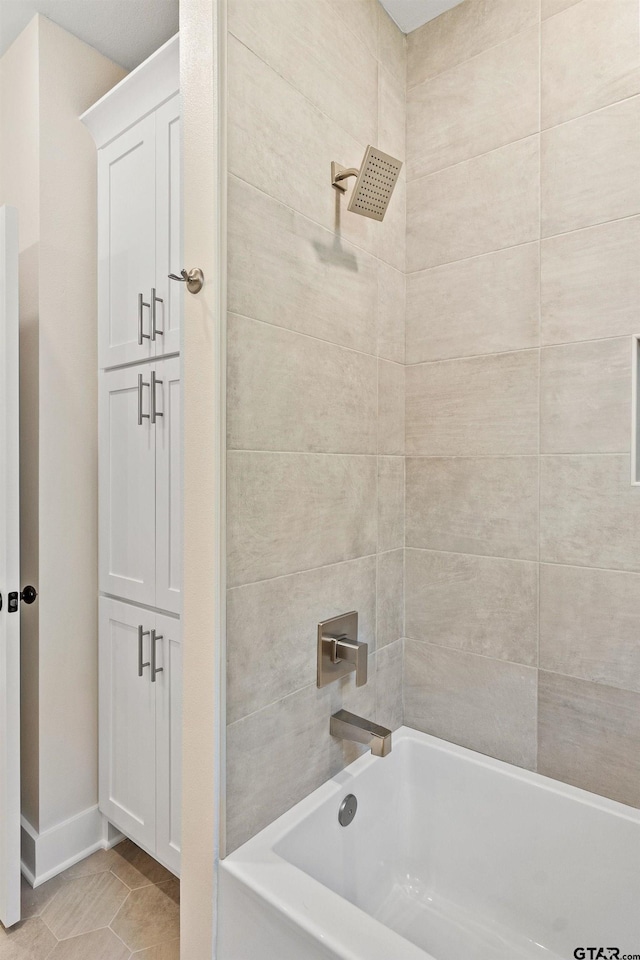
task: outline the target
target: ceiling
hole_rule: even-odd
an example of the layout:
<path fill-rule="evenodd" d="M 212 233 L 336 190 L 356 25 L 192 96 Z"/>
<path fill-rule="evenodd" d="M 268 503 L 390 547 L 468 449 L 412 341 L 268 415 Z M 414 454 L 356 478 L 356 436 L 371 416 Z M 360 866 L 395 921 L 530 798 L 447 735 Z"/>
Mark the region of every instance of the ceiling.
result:
<path fill-rule="evenodd" d="M 0 57 L 37 12 L 41 13 L 128 70 L 133 69 L 178 31 L 178 0 L 0 0 Z"/>
<path fill-rule="evenodd" d="M 392 18 L 404 33 L 409 33 L 428 21 L 436 17 L 460 3 L 463 0 L 379 0 Z"/>
<path fill-rule="evenodd" d="M 0 0 L 0 57 L 37 12 L 41 13 L 128 70 L 135 68 L 178 30 L 178 0 Z M 382 4 L 403 32 L 408 33 L 454 6 L 462 0 L 381 0 Z"/>

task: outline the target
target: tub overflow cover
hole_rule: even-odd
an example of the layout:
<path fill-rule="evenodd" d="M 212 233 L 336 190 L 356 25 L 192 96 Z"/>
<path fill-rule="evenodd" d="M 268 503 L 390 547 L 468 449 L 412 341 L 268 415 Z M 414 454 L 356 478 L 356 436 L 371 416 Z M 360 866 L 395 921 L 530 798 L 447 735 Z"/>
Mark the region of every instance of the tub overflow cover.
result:
<path fill-rule="evenodd" d="M 357 798 L 352 794 L 348 794 L 343 800 L 340 806 L 338 815 L 339 823 L 344 827 L 350 825 L 356 815 L 357 807 Z"/>

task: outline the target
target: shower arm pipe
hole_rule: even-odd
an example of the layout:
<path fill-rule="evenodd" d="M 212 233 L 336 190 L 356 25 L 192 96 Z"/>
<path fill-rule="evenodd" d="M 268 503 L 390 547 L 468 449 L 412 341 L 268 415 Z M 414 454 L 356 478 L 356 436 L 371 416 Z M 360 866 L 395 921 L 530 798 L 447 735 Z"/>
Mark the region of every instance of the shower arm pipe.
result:
<path fill-rule="evenodd" d="M 350 177 L 358 177 L 360 173 L 360 168 L 344 168 L 334 162 L 332 164 L 332 185 L 338 188 L 344 192 L 347 188 L 343 181 Z"/>

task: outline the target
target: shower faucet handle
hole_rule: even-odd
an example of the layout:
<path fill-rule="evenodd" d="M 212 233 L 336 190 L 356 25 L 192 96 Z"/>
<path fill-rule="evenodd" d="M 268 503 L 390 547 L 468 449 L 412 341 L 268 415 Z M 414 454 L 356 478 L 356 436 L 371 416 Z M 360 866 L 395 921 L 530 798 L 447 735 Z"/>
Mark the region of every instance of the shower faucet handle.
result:
<path fill-rule="evenodd" d="M 332 657 L 335 663 L 342 661 L 355 665 L 356 681 L 356 686 L 362 686 L 367 683 L 368 647 L 367 643 L 355 641 L 351 642 L 347 637 L 337 638 L 331 640 L 332 652 Z"/>
<path fill-rule="evenodd" d="M 367 681 L 368 644 L 358 642 L 358 615 L 356 611 L 318 623 L 317 647 L 317 687 L 323 687 L 355 671 L 356 677 L 356 686 L 364 686 Z"/>

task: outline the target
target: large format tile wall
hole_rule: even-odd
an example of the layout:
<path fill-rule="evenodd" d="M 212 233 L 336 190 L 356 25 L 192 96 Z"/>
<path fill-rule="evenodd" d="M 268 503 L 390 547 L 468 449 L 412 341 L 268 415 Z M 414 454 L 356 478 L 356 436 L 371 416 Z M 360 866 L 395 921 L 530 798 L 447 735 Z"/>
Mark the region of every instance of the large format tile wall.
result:
<path fill-rule="evenodd" d="M 227 851 L 233 849 L 349 762 L 356 752 L 329 738 L 329 714 L 343 706 L 395 728 L 402 720 L 404 465 L 405 174 L 383 224 L 347 213 L 345 199 L 330 186 L 330 161 L 358 167 L 369 142 L 404 160 L 406 40 L 374 0 L 229 0 L 228 75 L 229 95 L 228 550 L 228 622 Z M 315 685 L 317 622 L 352 609 L 360 611 L 360 638 L 370 643 L 369 684 L 356 692 L 354 679 L 318 691 Z"/>
<path fill-rule="evenodd" d="M 468 0 L 408 37 L 406 424 L 406 626 L 404 650 L 404 708 L 408 725 L 640 807 L 640 488 L 630 484 L 631 335 L 640 333 L 640 63 L 638 2 L 629 0 Z"/>

